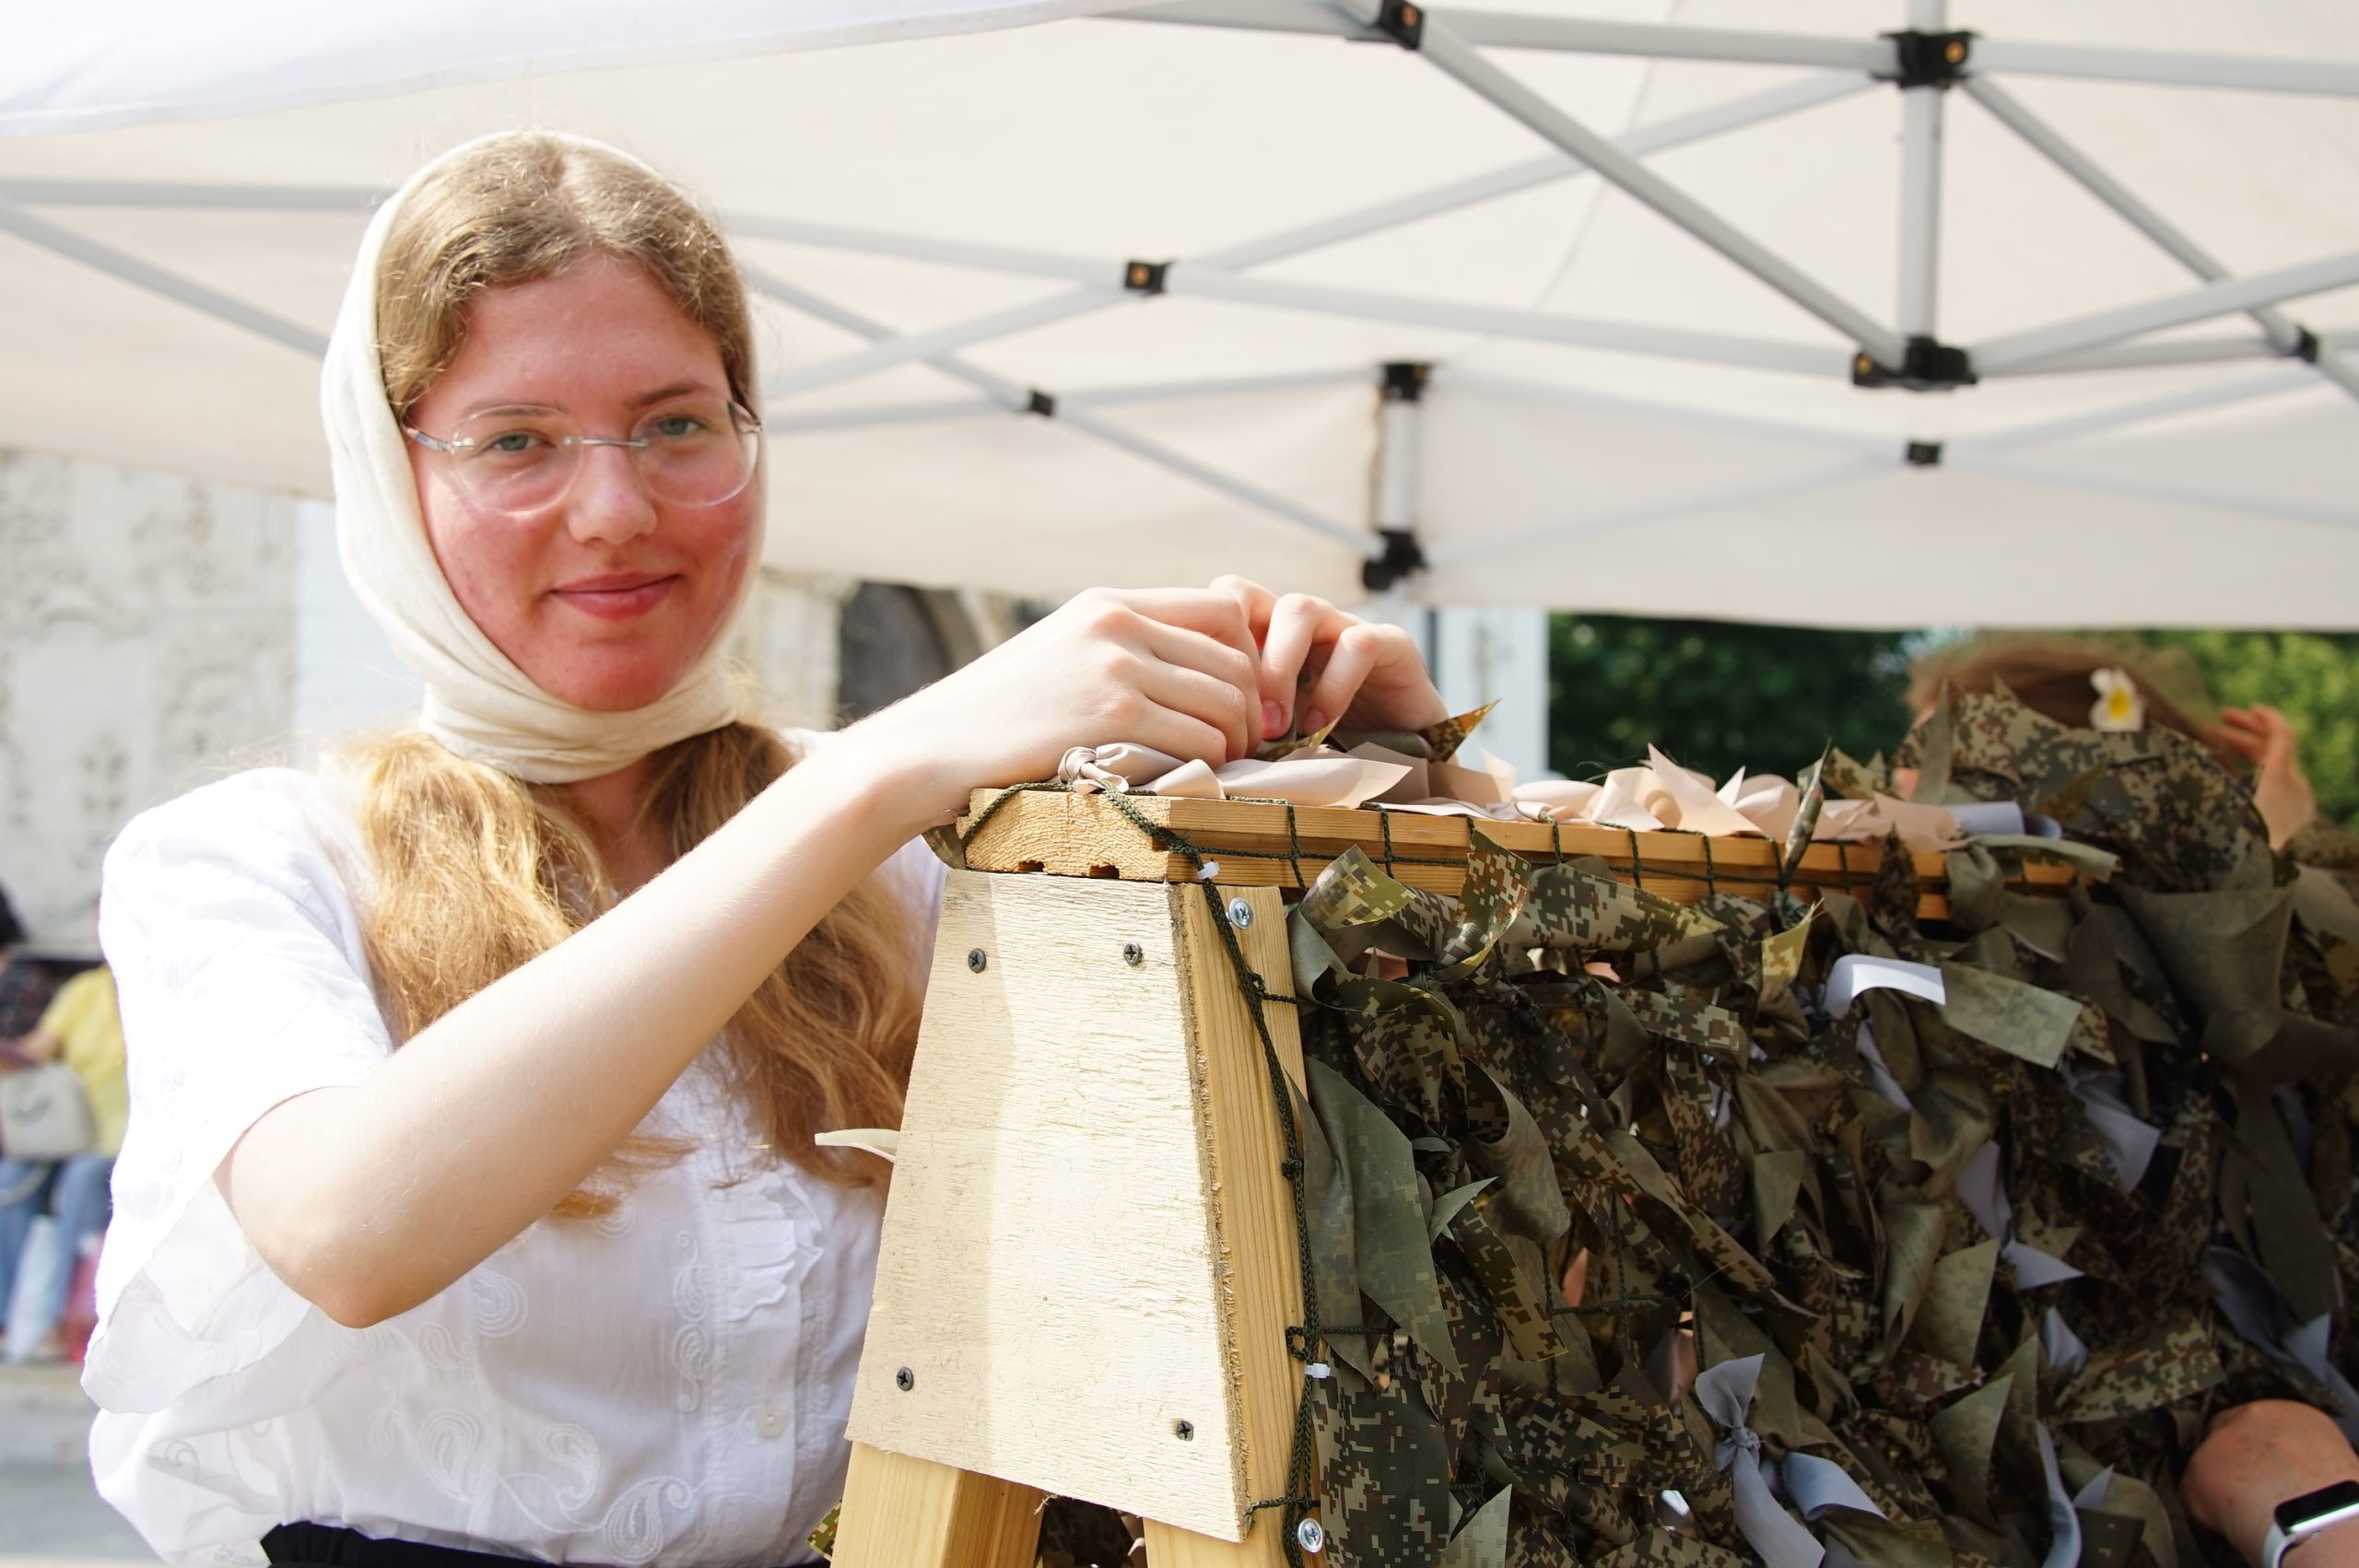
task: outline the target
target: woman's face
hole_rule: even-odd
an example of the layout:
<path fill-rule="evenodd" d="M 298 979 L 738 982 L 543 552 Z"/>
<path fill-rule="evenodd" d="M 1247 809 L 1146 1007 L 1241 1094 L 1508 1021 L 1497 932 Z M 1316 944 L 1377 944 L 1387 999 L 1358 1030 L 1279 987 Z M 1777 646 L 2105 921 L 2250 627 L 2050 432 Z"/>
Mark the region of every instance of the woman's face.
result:
<path fill-rule="evenodd" d="M 757 486 L 719 505 L 682 508 L 650 495 L 627 448 L 585 446 L 570 490 L 541 509 L 518 516 L 476 504 L 456 481 L 452 456 L 408 443 L 429 544 L 459 603 L 501 652 L 549 696 L 593 711 L 626 711 L 660 700 L 696 662 L 719 631 L 750 568 Z M 468 309 L 464 340 L 452 365 L 415 404 L 405 424 L 444 439 L 475 414 L 525 405 L 558 412 L 588 437 L 628 437 L 654 404 L 684 396 L 731 396 L 718 345 L 639 266 L 603 255 L 556 276 L 485 291 Z"/>

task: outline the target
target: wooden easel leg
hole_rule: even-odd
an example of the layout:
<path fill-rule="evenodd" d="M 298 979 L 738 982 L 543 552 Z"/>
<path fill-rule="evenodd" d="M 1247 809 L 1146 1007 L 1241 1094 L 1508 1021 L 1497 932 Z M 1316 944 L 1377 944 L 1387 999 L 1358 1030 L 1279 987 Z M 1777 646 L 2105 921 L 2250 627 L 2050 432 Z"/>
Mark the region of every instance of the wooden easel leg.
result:
<path fill-rule="evenodd" d="M 854 1444 L 839 1524 L 834 1568 L 1035 1568 L 1043 1493 L 1031 1487 Z"/>
<path fill-rule="evenodd" d="M 1301 1321 L 1300 1261 L 1291 1198 L 1282 1168 L 1285 1149 L 1262 1045 L 1212 910 L 1193 887 L 1176 890 L 1183 938 L 1183 977 L 1203 1059 L 1207 1117 L 1223 1193 L 1219 1217 L 1229 1258 L 1242 1373 L 1242 1412 L 1248 1435 L 1249 1495 L 1256 1500 L 1285 1495 L 1295 1417 L 1304 1387 L 1302 1367 L 1286 1352 L 1286 1326 Z M 1149 1568 L 1285 1568 L 1284 1512 L 1261 1513 L 1242 1542 L 1229 1542 L 1149 1520 L 1144 1537 Z M 1283 899 L 1275 889 L 1222 887 L 1220 904 L 1244 903 L 1253 918 L 1234 932 L 1249 966 L 1282 995 L 1292 990 Z M 1273 1002 L 1264 1011 L 1273 1043 L 1286 1075 L 1299 1085 L 1304 1071 L 1295 1009 Z"/>

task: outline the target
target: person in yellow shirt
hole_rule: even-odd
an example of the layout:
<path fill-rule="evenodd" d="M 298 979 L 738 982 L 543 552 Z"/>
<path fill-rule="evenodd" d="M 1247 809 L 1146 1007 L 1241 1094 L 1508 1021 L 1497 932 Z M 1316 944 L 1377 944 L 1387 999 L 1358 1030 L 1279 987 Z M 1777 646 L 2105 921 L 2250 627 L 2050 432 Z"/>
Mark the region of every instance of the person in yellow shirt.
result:
<path fill-rule="evenodd" d="M 61 1062 L 79 1079 L 90 1110 L 94 1134 L 90 1150 L 62 1161 L 40 1162 L 0 1157 L 0 1304 L 8 1317 L 7 1360 L 33 1359 L 62 1312 L 74 1262 L 88 1239 L 102 1235 L 110 1211 L 109 1182 L 129 1117 L 123 1039 L 112 974 L 102 965 L 77 975 L 62 986 L 37 1025 L 0 1057 L 0 1071 L 53 1059 Z M 23 1270 L 34 1219 L 44 1212 L 54 1217 L 60 1246 L 51 1267 Z"/>

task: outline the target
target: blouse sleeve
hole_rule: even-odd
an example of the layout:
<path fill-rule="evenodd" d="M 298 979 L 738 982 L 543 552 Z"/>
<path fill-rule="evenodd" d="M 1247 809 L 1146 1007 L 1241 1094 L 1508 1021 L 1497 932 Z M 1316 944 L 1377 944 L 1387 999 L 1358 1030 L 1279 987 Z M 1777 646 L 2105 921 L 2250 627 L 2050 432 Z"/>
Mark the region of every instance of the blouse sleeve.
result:
<path fill-rule="evenodd" d="M 104 1409 L 156 1411 L 202 1385 L 254 1365 L 287 1341 L 317 1309 L 274 1275 L 247 1240 L 212 1178 L 241 1134 L 274 1106 L 311 1090 L 359 1083 L 390 1055 L 391 1042 L 372 993 L 348 883 L 360 859 L 349 828 L 311 776 L 280 769 L 238 775 L 141 815 L 125 829 L 104 861 L 100 943 L 116 977 L 126 1044 L 131 1120 L 113 1178 L 114 1211 L 99 1270 L 100 1326 L 86 1360 L 84 1386 Z"/>

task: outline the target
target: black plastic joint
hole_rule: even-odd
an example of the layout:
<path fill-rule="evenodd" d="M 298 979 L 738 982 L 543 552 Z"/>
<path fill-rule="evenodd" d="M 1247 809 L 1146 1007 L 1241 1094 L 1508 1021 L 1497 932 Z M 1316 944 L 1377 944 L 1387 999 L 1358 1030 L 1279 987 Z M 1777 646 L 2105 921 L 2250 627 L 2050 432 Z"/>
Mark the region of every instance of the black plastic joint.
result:
<path fill-rule="evenodd" d="M 2311 364 L 2317 363 L 2322 346 L 2317 335 L 2309 329 L 2301 327 L 2296 344 L 2292 351 L 2293 356 Z"/>
<path fill-rule="evenodd" d="M 1415 51 L 1421 49 L 1426 8 L 1415 0 L 1384 0 L 1376 26 L 1406 50 Z"/>
<path fill-rule="evenodd" d="M 1169 263 L 1133 260 L 1126 263 L 1124 270 L 1123 286 L 1127 290 L 1147 296 L 1158 295 L 1165 292 L 1167 273 Z"/>
<path fill-rule="evenodd" d="M 1852 368 L 1852 383 L 1862 388 L 1897 387 L 1915 392 L 1936 391 L 1978 383 L 1967 351 L 1924 335 L 1907 338 L 1900 367 L 1885 366 L 1863 349 L 1855 356 Z"/>
<path fill-rule="evenodd" d="M 1413 361 L 1386 362 L 1382 367 L 1382 393 L 1384 401 L 1414 404 L 1420 402 L 1428 380 L 1431 367 L 1428 363 Z"/>
<path fill-rule="evenodd" d="M 1890 79 L 1901 88 L 1930 87 L 1949 88 L 1966 74 L 1966 67 L 1971 60 L 1974 34 L 1967 31 L 1939 32 L 1902 31 L 1882 35 L 1893 41 L 1895 51 L 1895 73 Z"/>
<path fill-rule="evenodd" d="M 1056 408 L 1056 400 L 1052 395 L 1038 389 L 1031 389 L 1023 413 L 1054 418 Z"/>
<path fill-rule="evenodd" d="M 1905 448 L 1905 459 L 1909 465 L 1919 467 L 1939 466 L 1942 449 L 1942 442 L 1909 441 Z"/>
<path fill-rule="evenodd" d="M 1381 557 L 1365 562 L 1362 568 L 1362 582 L 1367 591 L 1373 593 L 1384 592 L 1426 567 L 1426 560 L 1422 548 L 1412 531 L 1404 529 L 1386 529 L 1379 531 L 1385 546 Z"/>

